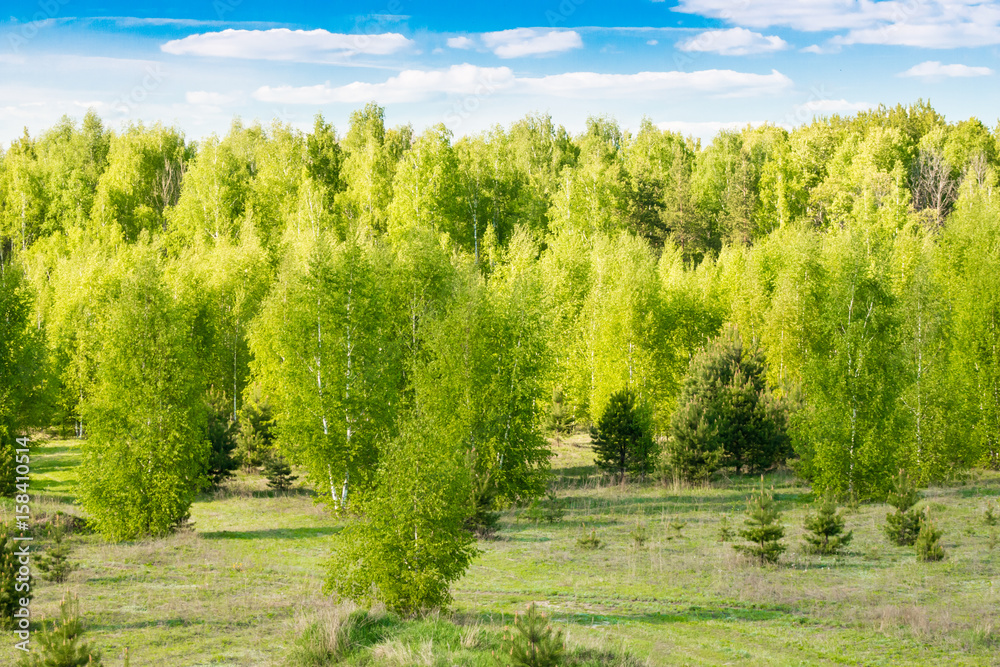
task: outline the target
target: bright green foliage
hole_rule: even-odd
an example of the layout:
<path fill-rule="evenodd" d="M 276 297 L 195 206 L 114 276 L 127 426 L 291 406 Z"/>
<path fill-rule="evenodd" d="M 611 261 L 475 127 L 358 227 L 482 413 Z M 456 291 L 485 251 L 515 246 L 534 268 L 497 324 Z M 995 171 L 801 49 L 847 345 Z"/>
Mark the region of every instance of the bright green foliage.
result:
<path fill-rule="evenodd" d="M 385 444 L 376 481 L 378 493 L 369 494 L 362 502 L 360 518 L 337 535 L 334 554 L 328 570 L 327 588 L 341 596 L 359 602 L 377 600 L 393 610 L 405 613 L 447 606 L 451 600 L 449 585 L 463 575 L 476 553 L 475 538 L 464 526 L 471 509 L 462 500 L 471 496 L 471 480 L 465 459 L 456 442 L 445 438 L 442 431 L 432 424 L 414 421 L 406 424 L 397 438 Z"/>
<path fill-rule="evenodd" d="M 458 297 L 447 314 L 424 324 L 425 361 L 415 371 L 416 405 L 454 438 L 463 442 L 478 484 L 488 481 L 495 489 L 497 502 L 502 505 L 539 496 L 544 492 L 548 468 L 549 449 L 540 432 L 541 402 L 550 351 L 546 339 L 546 319 L 535 257 L 536 249 L 527 234 L 520 230 L 512 241 L 502 264 L 485 282 L 476 271 L 464 274 Z"/>
<path fill-rule="evenodd" d="M 555 667 L 564 664 L 566 649 L 562 631 L 553 629 L 548 619 L 533 602 L 524 613 L 516 615 L 513 628 L 505 637 L 507 644 L 503 650 L 508 655 L 512 667 Z"/>
<path fill-rule="evenodd" d="M 844 517 L 837 512 L 837 506 L 833 496 L 828 494 L 822 500 L 815 513 L 807 516 L 805 522 L 805 528 L 810 532 L 803 536 L 807 544 L 806 550 L 812 553 L 824 555 L 837 553 L 851 542 L 853 535 L 852 531 L 844 532 L 846 521 Z"/>
<path fill-rule="evenodd" d="M 191 157 L 183 137 L 178 131 L 157 125 L 147 128 L 141 125 L 130 125 L 123 133 L 112 137 L 108 154 L 108 165 L 98 182 L 92 213 L 95 236 L 111 240 L 119 238 L 134 242 L 142 231 L 156 232 L 165 229 L 165 210 L 178 202 L 185 163 Z"/>
<path fill-rule="evenodd" d="M 262 473 L 267 481 L 268 487 L 276 491 L 281 492 L 287 491 L 298 477 L 291 474 L 292 470 L 288 463 L 280 453 L 271 451 L 264 460 Z"/>
<path fill-rule="evenodd" d="M 393 199 L 389 208 L 388 235 L 391 240 L 405 235 L 407 230 L 413 227 L 425 228 L 448 234 L 451 239 L 463 247 L 472 250 L 475 244 L 472 234 L 473 230 L 465 228 L 461 214 L 457 165 L 454 151 L 450 144 L 451 132 L 439 124 L 418 137 L 411 148 L 404 153 L 395 173 L 393 184 Z"/>
<path fill-rule="evenodd" d="M 820 327 L 803 368 L 803 386 L 808 406 L 796 428 L 796 448 L 801 460 L 798 468 L 818 489 L 859 498 L 882 498 L 906 451 L 901 444 L 902 413 L 899 399 L 904 383 L 904 359 L 896 298 L 892 294 L 888 271 L 890 266 L 888 249 L 876 234 L 847 229 L 828 235 L 823 260 L 829 284 L 816 313 Z"/>
<path fill-rule="evenodd" d="M 595 453 L 595 462 L 598 467 L 623 479 L 626 474 L 641 477 L 652 472 L 658 452 L 658 447 L 653 435 L 651 422 L 648 411 L 637 403 L 635 393 L 628 389 L 624 389 L 612 395 L 592 435 L 593 446 Z"/>
<path fill-rule="evenodd" d="M 384 123 L 384 109 L 370 102 L 364 109 L 352 112 L 349 129 L 341 144 L 345 154 L 341 173 L 347 188 L 337 196 L 337 206 L 354 225 L 381 231 L 386 229 L 388 207 L 391 201 L 393 176 L 395 168 L 390 147 L 387 143 L 387 134 Z"/>
<path fill-rule="evenodd" d="M 886 502 L 897 510 L 892 514 L 887 515 L 886 520 L 885 532 L 891 541 L 900 546 L 908 546 L 914 544 L 920 530 L 920 514 L 914 507 L 920 499 L 919 491 L 905 471 L 901 470 L 893 480 L 893 489 L 889 494 Z"/>
<path fill-rule="evenodd" d="M 734 549 L 762 565 L 766 563 L 775 563 L 787 547 L 780 542 L 784 535 L 784 528 L 780 522 L 780 513 L 772 491 L 765 490 L 762 477 L 760 490 L 755 492 L 748 498 L 745 527 L 739 530 L 739 534 L 747 543 L 733 545 Z"/>
<path fill-rule="evenodd" d="M 38 412 L 46 407 L 44 400 L 45 367 L 44 346 L 40 333 L 32 324 L 32 295 L 20 265 L 12 263 L 0 264 L 0 496 L 10 496 L 14 493 L 16 439 L 25 435 L 25 429 L 45 420 Z"/>
<path fill-rule="evenodd" d="M 945 556 L 945 552 L 940 542 L 943 531 L 937 528 L 933 520 L 931 519 L 929 509 L 925 509 L 924 514 L 920 522 L 920 530 L 915 542 L 916 551 L 918 559 L 925 562 L 931 562 L 943 560 Z"/>
<path fill-rule="evenodd" d="M 690 370 L 671 422 L 668 458 L 677 475 L 690 481 L 707 480 L 721 465 L 733 465 L 738 474 L 742 469 L 763 470 L 783 460 L 789 449 L 789 439 L 786 433 L 787 409 L 767 385 L 765 358 L 757 345 L 745 349 L 738 329 L 732 328 L 714 341 L 692 359 Z"/>
<path fill-rule="evenodd" d="M 107 266 L 107 275 L 97 291 L 95 325 L 89 333 L 103 343 L 95 354 L 95 381 L 84 407 L 84 420 L 89 426 L 89 437 L 82 445 L 83 460 L 80 479 L 80 498 L 95 527 L 109 540 L 124 540 L 167 533 L 186 518 L 195 494 L 204 486 L 209 453 L 206 433 L 203 377 L 199 371 L 190 310 L 167 291 L 162 279 L 158 247 L 142 244 L 122 250 Z"/>
<path fill-rule="evenodd" d="M 83 640 L 84 627 L 80 615 L 78 597 L 66 595 L 60 603 L 59 616 L 44 631 L 35 633 L 33 640 L 38 646 L 31 653 L 19 662 L 19 667 L 98 667 L 103 664 L 100 651 Z"/>
<path fill-rule="evenodd" d="M 391 278 L 387 257 L 379 248 L 353 239 L 341 243 L 327 233 L 296 239 L 297 248 L 290 253 L 250 333 L 250 343 L 254 356 L 253 369 L 263 391 L 270 397 L 277 423 L 277 447 L 294 463 L 303 466 L 313 484 L 329 490 L 331 503 L 335 509 L 345 504 L 350 483 L 363 493 L 371 485 L 371 474 L 377 468 L 377 439 L 392 435 L 399 407 L 403 370 L 399 335 L 401 315 L 387 295 Z"/>
<path fill-rule="evenodd" d="M 46 550 L 34 559 L 34 563 L 40 572 L 44 573 L 45 578 L 56 583 L 62 583 L 76 567 L 69 559 L 70 549 L 68 542 L 64 541 L 63 529 L 55 528 L 51 535 L 53 542 Z"/>
<path fill-rule="evenodd" d="M 1 524 L 0 529 L 0 629 L 13 629 L 14 615 L 22 606 L 19 602 L 23 599 L 30 601 L 33 596 L 32 590 L 35 585 L 34 577 L 29 573 L 26 581 L 22 582 L 17 581 L 21 564 L 18 560 L 18 553 L 20 549 L 26 542 L 15 542 L 13 538 L 24 536 L 24 531 L 15 531 L 13 524 Z"/>

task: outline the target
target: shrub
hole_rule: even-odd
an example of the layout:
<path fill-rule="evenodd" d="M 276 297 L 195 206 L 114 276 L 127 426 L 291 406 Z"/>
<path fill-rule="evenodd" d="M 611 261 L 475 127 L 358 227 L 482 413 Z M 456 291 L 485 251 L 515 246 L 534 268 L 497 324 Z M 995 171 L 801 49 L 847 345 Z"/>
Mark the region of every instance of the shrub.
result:
<path fill-rule="evenodd" d="M 645 525 L 637 522 L 635 526 L 629 535 L 632 537 L 634 546 L 638 549 L 644 548 L 645 544 L 648 539 L 648 532 Z"/>
<path fill-rule="evenodd" d="M 506 637 L 508 653 L 512 667 L 555 667 L 563 665 L 566 651 L 564 638 L 562 631 L 555 631 L 549 623 L 547 617 L 538 610 L 537 605 L 532 603 L 524 613 L 516 616 L 513 629 Z"/>
<path fill-rule="evenodd" d="M 943 532 L 938 529 L 930 517 L 929 508 L 926 508 L 920 524 L 921 524 L 919 533 L 915 541 L 916 551 L 919 560 L 926 562 L 939 561 L 945 557 L 945 553 L 943 548 L 940 543 Z"/>
<path fill-rule="evenodd" d="M 488 540 L 494 536 L 498 528 L 501 512 L 496 510 L 496 488 L 489 481 L 489 475 L 475 481 L 472 501 L 473 511 L 466 523 L 467 529 L 473 532 L 478 536 Z"/>
<path fill-rule="evenodd" d="M 470 510 L 468 500 L 471 494 L 471 473 L 458 443 L 443 439 L 442 431 L 425 422 L 405 423 L 398 438 L 387 444 L 377 476 L 375 489 L 361 500 L 361 517 L 339 533 L 330 565 L 326 588 L 356 602 L 376 600 L 401 613 L 411 613 L 424 609 L 446 606 L 451 601 L 450 584 L 461 576 L 477 553 L 474 536 L 465 528 Z"/>
<path fill-rule="evenodd" d="M 722 466 L 733 466 L 738 473 L 745 468 L 752 471 L 766 469 L 785 459 L 790 451 L 790 439 L 787 433 L 788 408 L 785 402 L 774 395 L 766 380 L 766 363 L 763 353 L 755 344 L 745 348 L 737 328 L 730 328 L 693 357 L 671 421 L 667 450 L 669 464 L 678 476 L 690 482 L 705 481 Z"/>
<path fill-rule="evenodd" d="M 914 507 L 920 498 L 918 490 L 912 483 L 905 471 L 900 470 L 893 483 L 893 490 L 887 498 L 887 503 L 896 509 L 895 513 L 887 515 L 885 531 L 890 540 L 898 546 L 910 546 L 914 544 L 920 531 L 920 514 Z"/>
<path fill-rule="evenodd" d="M 658 449 L 653 437 L 651 419 L 647 409 L 636 404 L 636 396 L 630 389 L 623 389 L 612 395 L 605 410 L 592 434 L 597 466 L 604 471 L 616 474 L 623 480 L 625 473 L 642 476 L 653 471 Z"/>
<path fill-rule="evenodd" d="M 26 656 L 19 662 L 20 667 L 98 667 L 102 664 L 100 652 L 82 640 L 84 629 L 80 616 L 78 598 L 64 596 L 60 604 L 59 617 L 44 631 L 35 633 L 35 640 L 40 647 Z"/>
<path fill-rule="evenodd" d="M 784 535 L 784 529 L 780 522 L 780 514 L 773 496 L 773 491 L 765 491 L 762 477 L 760 490 L 749 497 L 747 503 L 747 517 L 745 521 L 745 528 L 739 531 L 739 535 L 749 543 L 733 545 L 737 551 L 757 561 L 762 565 L 766 563 L 775 563 L 786 548 L 780 541 Z"/>
<path fill-rule="evenodd" d="M 349 604 L 319 613 L 317 619 L 305 625 L 296 638 L 288 662 L 296 667 L 322 667 L 337 663 L 362 648 L 376 644 L 386 636 L 396 619 L 386 613 L 384 608 L 376 607 L 369 610 L 355 608 Z"/>
<path fill-rule="evenodd" d="M 811 534 L 803 535 L 807 544 L 805 551 L 816 554 L 836 554 L 851 542 L 853 535 L 851 531 L 844 533 L 846 522 L 843 516 L 838 513 L 836 503 L 832 495 L 827 494 L 823 499 L 818 508 L 816 513 L 806 516 L 805 527 Z"/>

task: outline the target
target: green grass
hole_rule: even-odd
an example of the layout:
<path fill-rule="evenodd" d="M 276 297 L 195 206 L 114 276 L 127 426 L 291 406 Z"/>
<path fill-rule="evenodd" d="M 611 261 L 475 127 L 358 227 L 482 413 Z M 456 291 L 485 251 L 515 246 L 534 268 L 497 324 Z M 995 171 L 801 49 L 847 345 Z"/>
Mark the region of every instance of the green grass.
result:
<path fill-rule="evenodd" d="M 422 619 L 388 617 L 343 657 L 347 664 L 488 665 L 513 614 L 536 601 L 563 631 L 580 664 L 714 665 L 999 665 L 1000 557 L 996 528 L 983 523 L 983 508 L 1000 494 L 1000 474 L 978 472 L 963 485 L 928 489 L 924 494 L 944 535 L 947 558 L 943 563 L 919 563 L 912 548 L 893 547 L 882 534 L 886 505 L 863 505 L 846 513 L 855 539 L 842 556 L 822 557 L 805 554 L 802 523 L 812 498 L 808 488 L 789 474 L 770 475 L 787 530 L 788 550 L 777 567 L 750 566 L 718 539 L 719 520 L 726 514 L 734 531 L 741 526 L 745 498 L 759 478 L 737 478 L 704 489 L 609 485 L 594 471 L 590 452 L 578 437 L 556 447 L 554 465 L 556 494 L 565 502 L 565 519 L 555 524 L 529 522 L 522 507 L 505 511 L 498 540 L 479 543 L 483 553 L 455 587 L 453 611 Z M 119 665 L 122 649 L 129 647 L 133 665 L 285 665 L 311 628 L 328 631 L 352 610 L 322 594 L 323 568 L 334 535 L 344 524 L 330 517 L 306 489 L 274 497 L 259 477 L 240 475 L 217 494 L 200 498 L 192 508 L 193 529 L 166 538 L 112 545 L 93 535 L 71 537 L 72 559 L 81 565 L 64 585 L 38 581 L 32 608 L 35 618 L 54 614 L 65 589 L 77 594 L 89 628 L 87 638 L 103 650 L 107 665 Z M 33 456 L 33 511 L 82 513 L 74 504 L 77 441 L 45 441 Z M 594 551 L 578 547 L 578 539 L 593 530 L 603 545 Z M 14 663 L 13 638 L 0 644 L 0 664 Z M 632 534 L 638 522 L 646 526 L 646 545 L 637 548 Z M 3 502 L 0 519 L 10 515 L 11 503 Z M 679 533 L 670 524 L 685 522 Z M 626 650 L 638 660 L 624 660 Z"/>

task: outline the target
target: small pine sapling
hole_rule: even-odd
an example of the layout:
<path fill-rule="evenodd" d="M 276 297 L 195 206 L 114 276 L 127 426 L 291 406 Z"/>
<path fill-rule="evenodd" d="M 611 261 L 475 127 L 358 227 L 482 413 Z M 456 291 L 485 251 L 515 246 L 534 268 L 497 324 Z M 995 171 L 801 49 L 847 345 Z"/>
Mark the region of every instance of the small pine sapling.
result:
<path fill-rule="evenodd" d="M 983 512 L 983 522 L 989 526 L 996 526 L 1000 518 L 1000 514 L 997 510 L 995 502 L 988 502 Z"/>
<path fill-rule="evenodd" d="M 558 444 L 563 436 L 572 433 L 575 427 L 575 418 L 571 410 L 567 407 L 562 390 L 556 386 L 553 391 L 552 402 L 550 411 L 545 421 L 545 426 L 555 439 Z"/>
<path fill-rule="evenodd" d="M 937 528 L 930 516 L 929 507 L 922 517 L 920 523 L 921 527 L 915 542 L 917 556 L 919 560 L 926 562 L 940 561 L 946 556 L 943 548 L 939 542 L 944 532 Z"/>
<path fill-rule="evenodd" d="M 596 537 L 596 531 L 592 529 L 589 535 L 586 534 L 577 540 L 577 546 L 583 549 L 591 550 L 595 550 L 601 547 L 603 543 L 601 539 Z"/>
<path fill-rule="evenodd" d="M 718 542 L 727 542 L 732 540 L 733 536 L 733 532 L 729 520 L 728 515 L 723 515 L 720 520 L 718 530 Z"/>
<path fill-rule="evenodd" d="M 643 524 L 638 522 L 630 533 L 630 537 L 632 538 L 635 548 L 640 549 L 644 548 L 645 544 L 648 539 L 648 534 L 646 526 Z"/>
<path fill-rule="evenodd" d="M 555 667 L 564 664 L 565 650 L 565 643 L 562 631 L 552 629 L 547 617 L 539 611 L 536 604 L 532 603 L 525 613 L 516 616 L 513 630 L 505 636 L 510 664 L 514 667 Z"/>
<path fill-rule="evenodd" d="M 763 565 L 767 563 L 775 563 L 786 548 L 781 542 L 784 535 L 784 528 L 780 523 L 780 513 L 773 496 L 773 489 L 769 492 L 764 487 L 762 476 L 760 490 L 748 497 L 745 528 L 740 530 L 739 534 L 748 544 L 734 544 L 734 549 Z"/>
<path fill-rule="evenodd" d="M 52 531 L 53 544 L 34 560 L 38 570 L 42 572 L 47 580 L 58 583 L 63 583 L 72 571 L 76 568 L 75 564 L 69 561 L 70 547 L 68 542 L 64 541 L 64 534 L 62 530 L 55 527 Z"/>
<path fill-rule="evenodd" d="M 898 546 L 909 546 L 913 545 L 920 530 L 920 514 L 914 508 L 920 498 L 919 491 L 912 483 L 905 471 L 901 470 L 894 480 L 893 491 L 888 495 L 887 503 L 896 509 L 895 513 L 887 515 L 885 531 L 890 540 Z"/>
<path fill-rule="evenodd" d="M 33 578 L 29 572 L 28 582 L 18 582 L 19 569 L 21 565 L 18 561 L 17 551 L 20 543 L 14 541 L 15 536 L 24 536 L 10 524 L 0 524 L 0 629 L 11 629 L 15 620 L 14 613 L 21 607 L 19 598 L 26 598 L 30 600 L 34 586 Z M 29 587 L 25 592 L 21 583 L 27 583 Z"/>
<path fill-rule="evenodd" d="M 59 618 L 54 620 L 51 626 L 34 636 L 40 647 L 22 659 L 18 667 L 98 667 L 103 664 L 98 650 L 82 640 L 84 631 L 79 612 L 79 602 L 76 596 L 64 597 L 60 604 Z"/>
<path fill-rule="evenodd" d="M 265 460 L 263 472 L 269 487 L 274 490 L 279 492 L 283 492 L 288 490 L 297 477 L 291 474 L 291 468 L 283 456 L 276 452 L 274 452 Z"/>
<path fill-rule="evenodd" d="M 805 549 L 809 553 L 824 555 L 838 553 L 851 542 L 853 535 L 852 531 L 844 532 L 846 520 L 837 510 L 837 505 L 832 495 L 827 494 L 819 505 L 815 514 L 810 513 L 805 519 L 805 528 L 810 532 L 803 536 L 807 544 Z"/>
<path fill-rule="evenodd" d="M 682 520 L 677 517 L 672 517 L 669 522 L 669 526 L 674 532 L 674 537 L 678 538 L 683 537 L 682 532 L 686 526 L 688 522 Z"/>

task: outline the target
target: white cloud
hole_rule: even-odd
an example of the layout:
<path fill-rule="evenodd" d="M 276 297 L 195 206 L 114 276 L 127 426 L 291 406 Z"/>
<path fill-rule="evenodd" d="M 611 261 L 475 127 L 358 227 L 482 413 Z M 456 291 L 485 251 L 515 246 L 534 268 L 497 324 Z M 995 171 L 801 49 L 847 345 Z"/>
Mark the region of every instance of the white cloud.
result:
<path fill-rule="evenodd" d="M 777 71 L 765 75 L 723 70 L 708 70 L 692 72 L 641 72 L 633 74 L 603 74 L 591 72 L 574 72 L 538 77 L 517 77 L 508 67 L 486 68 L 461 63 L 446 70 L 407 70 L 381 83 L 357 82 L 334 87 L 328 83 L 303 87 L 284 86 L 259 88 L 253 96 L 257 101 L 317 105 L 336 103 L 358 103 L 376 100 L 382 103 L 416 102 L 449 95 L 488 96 L 500 91 L 512 94 L 538 95 L 546 97 L 575 99 L 579 98 L 616 100 L 657 98 L 666 93 L 698 93 L 722 96 L 739 96 L 780 93 L 793 85 L 789 78 Z"/>
<path fill-rule="evenodd" d="M 849 32 L 832 39 L 833 45 L 868 44 L 900 45 L 927 48 L 947 48 L 976 47 L 1000 44 L 1000 3 L 995 0 L 800 0 L 793 2 L 782 0 L 755 0 L 751 2 L 734 3 L 729 0 L 681 0 L 674 10 L 723 20 L 735 25 L 762 28 L 781 26 L 807 32 L 844 30 Z"/>
<path fill-rule="evenodd" d="M 512 87 L 516 80 L 512 71 L 507 67 L 483 68 L 467 64 L 453 66 L 443 71 L 406 70 L 382 83 L 354 82 L 346 85 L 333 87 L 328 84 L 305 87 L 261 87 L 253 95 L 258 101 L 316 105 L 334 103 L 358 103 L 376 100 L 382 103 L 417 102 L 445 94 L 487 95 L 499 89 Z"/>
<path fill-rule="evenodd" d="M 901 23 L 850 31 L 846 35 L 834 37 L 831 43 L 847 45 L 860 44 L 891 45 L 938 49 L 950 49 L 968 47 L 980 47 L 1000 44 L 1000 12 L 991 22 L 980 23 L 969 21 L 948 21 L 920 23 Z"/>
<path fill-rule="evenodd" d="M 534 55 L 541 55 L 563 52 L 582 47 L 584 42 L 576 31 L 552 30 L 544 31 L 531 28 L 518 28 L 496 32 L 484 33 L 480 36 L 484 44 L 494 52 L 500 58 L 513 58 Z"/>
<path fill-rule="evenodd" d="M 182 39 L 169 41 L 161 46 L 161 50 L 170 54 L 285 61 L 328 61 L 360 54 L 377 55 L 389 55 L 409 46 L 414 43 L 399 33 L 387 33 L 370 35 L 333 33 L 320 29 L 308 31 L 281 28 L 268 30 L 229 30 L 191 35 Z"/>
<path fill-rule="evenodd" d="M 651 46 L 655 46 L 659 44 L 658 40 L 654 39 L 649 39 L 651 40 L 647 40 L 646 44 Z"/>
<path fill-rule="evenodd" d="M 822 99 L 820 100 L 813 100 L 800 105 L 796 105 L 795 109 L 798 116 L 803 117 L 808 115 L 851 114 L 867 110 L 873 108 L 873 104 L 866 102 L 850 102 L 844 99 L 835 100 L 829 99 Z"/>
<path fill-rule="evenodd" d="M 532 92 L 565 97 L 604 97 L 610 99 L 620 99 L 625 96 L 640 98 L 656 97 L 665 92 L 690 92 L 732 96 L 779 93 L 790 87 L 793 81 L 776 70 L 766 75 L 714 69 L 690 72 L 673 71 L 659 72 L 641 72 L 634 74 L 602 74 L 590 72 L 575 72 L 521 80 Z"/>
<path fill-rule="evenodd" d="M 828 51 L 816 44 L 814 44 L 803 48 L 798 51 L 803 53 L 822 54 L 827 53 Z"/>
<path fill-rule="evenodd" d="M 725 55 L 738 56 L 779 51 L 789 47 L 786 41 L 776 36 L 767 36 L 742 28 L 738 27 L 726 30 L 713 30 L 704 32 L 690 39 L 676 43 L 678 49 L 688 52 L 710 52 Z"/>
<path fill-rule="evenodd" d="M 447 46 L 454 49 L 469 49 L 475 47 L 475 42 L 467 36 L 463 36 L 448 38 L 447 41 Z"/>
<path fill-rule="evenodd" d="M 223 106 L 232 103 L 237 99 L 233 96 L 216 92 L 204 91 L 188 91 L 185 95 L 185 99 L 188 104 L 204 106 Z"/>
<path fill-rule="evenodd" d="M 916 77 L 926 79 L 961 78 L 988 76 L 994 74 L 993 70 L 987 67 L 971 66 L 960 64 L 943 65 L 937 61 L 927 61 L 910 68 L 898 75 L 902 77 Z"/>

